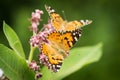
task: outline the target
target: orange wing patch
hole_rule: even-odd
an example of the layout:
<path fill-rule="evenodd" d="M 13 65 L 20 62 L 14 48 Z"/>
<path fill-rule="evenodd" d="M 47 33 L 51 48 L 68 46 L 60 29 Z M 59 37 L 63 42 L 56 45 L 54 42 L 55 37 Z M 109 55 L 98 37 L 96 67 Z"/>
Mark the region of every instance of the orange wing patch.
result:
<path fill-rule="evenodd" d="M 55 30 L 59 31 L 63 29 L 62 28 L 64 22 L 61 16 L 60 18 L 60 15 L 55 13 L 54 13 L 52 13 L 51 15 L 50 13 L 51 19 L 52 24 L 55 29 Z"/>
<path fill-rule="evenodd" d="M 61 54 L 61 52 L 64 53 L 66 53 L 61 51 L 60 53 L 58 46 L 52 45 L 54 44 L 43 43 L 42 46 L 42 52 L 47 56 L 50 63 L 51 64 L 57 65 L 55 64 L 59 65 L 64 59 L 63 54 Z"/>
<path fill-rule="evenodd" d="M 84 24 L 79 21 L 75 21 L 77 20 L 69 22 L 64 25 L 64 27 L 65 25 L 64 30 L 69 31 L 75 30 L 81 28 L 83 25 Z"/>

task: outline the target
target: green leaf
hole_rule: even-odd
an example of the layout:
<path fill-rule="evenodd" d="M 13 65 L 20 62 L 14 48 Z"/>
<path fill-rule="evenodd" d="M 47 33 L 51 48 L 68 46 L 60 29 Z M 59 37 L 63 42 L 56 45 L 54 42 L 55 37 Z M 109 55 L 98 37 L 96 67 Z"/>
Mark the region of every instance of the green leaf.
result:
<path fill-rule="evenodd" d="M 70 50 L 70 52 L 69 56 L 65 59 L 61 68 L 59 72 L 55 73 L 51 73 L 51 75 L 49 71 L 47 71 L 49 70 L 44 67 L 42 71 L 44 74 L 42 80 L 46 80 L 46 76 L 48 76 L 47 74 L 49 73 L 49 78 L 52 80 L 58 80 L 63 79 L 63 78 L 80 69 L 86 65 L 94 62 L 99 61 L 100 58 L 102 54 L 102 43 L 100 43 L 94 46 L 90 46 L 78 48 L 73 48 L 75 49 Z M 45 70 L 45 74 L 44 72 Z"/>
<path fill-rule="evenodd" d="M 12 50 L 5 46 L 1 44 L 0 45 L 0 67 L 4 72 L 5 75 L 11 80 L 34 80 L 34 73 L 31 71 L 30 70 L 24 58 L 19 56 Z"/>
<path fill-rule="evenodd" d="M 17 35 L 12 29 L 13 28 L 10 28 L 4 21 L 3 26 L 3 30 L 6 37 L 9 43 L 9 44 L 14 51 L 19 55 L 25 58 L 25 55 L 23 50 L 22 45 Z"/>
<path fill-rule="evenodd" d="M 38 80 L 53 80 L 53 73 L 49 70 L 48 69 L 46 66 L 42 68 L 41 72 L 43 75 L 41 79 Z"/>

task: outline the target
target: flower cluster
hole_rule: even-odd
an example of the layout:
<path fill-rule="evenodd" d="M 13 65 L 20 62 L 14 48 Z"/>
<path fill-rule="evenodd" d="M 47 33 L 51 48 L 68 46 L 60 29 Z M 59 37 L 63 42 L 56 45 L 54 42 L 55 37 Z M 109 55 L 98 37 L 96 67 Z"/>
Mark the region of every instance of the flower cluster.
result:
<path fill-rule="evenodd" d="M 29 65 L 30 69 L 34 70 L 35 71 L 39 71 L 39 68 L 41 67 L 38 66 L 36 61 L 32 61 Z"/>
<path fill-rule="evenodd" d="M 47 42 L 46 37 L 47 35 L 54 31 L 54 28 L 52 26 L 50 21 L 49 20 L 48 24 L 44 25 L 41 31 L 37 33 L 37 34 L 32 36 L 30 40 L 30 44 L 34 47 L 40 47 L 40 44 L 43 42 Z"/>
<path fill-rule="evenodd" d="M 36 12 L 32 12 L 32 16 L 30 20 L 31 22 L 31 28 L 30 26 L 31 31 L 34 31 L 32 32 L 37 33 L 38 28 L 37 28 L 39 24 L 39 22 L 41 18 L 41 14 L 43 14 L 43 11 L 37 9 L 37 10 L 34 11 Z"/>
<path fill-rule="evenodd" d="M 36 75 L 35 76 L 35 80 L 37 80 L 42 77 L 42 73 L 39 72 L 40 68 L 40 66 L 38 66 L 36 61 L 32 61 L 29 65 L 30 69 L 35 71 Z"/>
<path fill-rule="evenodd" d="M 36 11 L 32 13 L 32 16 L 30 20 L 31 22 L 30 30 L 33 32 L 33 35 L 30 39 L 30 45 L 33 47 L 39 47 L 37 48 L 41 49 L 41 43 L 46 42 L 44 43 L 48 43 L 48 40 L 46 39 L 47 35 L 54 31 L 55 31 L 53 27 L 52 28 L 51 20 L 48 21 L 48 24 L 43 25 L 43 27 L 38 33 L 38 25 L 41 23 L 39 23 L 41 19 L 41 14 L 43 14 L 43 11 L 39 10 L 36 10 Z M 34 70 L 36 73 L 36 79 L 42 76 L 42 74 L 38 73 L 40 67 L 38 66 L 36 61 L 32 61 L 29 65 L 30 69 Z M 45 65 L 49 68 L 50 67 L 49 64 L 47 56 L 45 55 L 41 52 L 40 53 L 39 57 L 40 63 Z"/>

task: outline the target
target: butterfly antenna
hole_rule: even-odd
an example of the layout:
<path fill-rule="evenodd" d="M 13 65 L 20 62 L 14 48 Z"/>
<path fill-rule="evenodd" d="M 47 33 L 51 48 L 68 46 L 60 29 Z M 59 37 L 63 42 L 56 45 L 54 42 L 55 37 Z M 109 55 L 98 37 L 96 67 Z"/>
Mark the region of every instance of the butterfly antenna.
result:
<path fill-rule="evenodd" d="M 63 16 L 66 21 L 67 19 L 64 11 L 62 11 Z"/>

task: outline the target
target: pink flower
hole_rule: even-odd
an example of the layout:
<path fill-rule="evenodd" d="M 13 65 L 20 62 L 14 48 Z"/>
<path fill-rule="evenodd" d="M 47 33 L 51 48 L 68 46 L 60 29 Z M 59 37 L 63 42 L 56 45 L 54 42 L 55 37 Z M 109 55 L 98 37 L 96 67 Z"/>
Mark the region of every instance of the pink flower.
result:
<path fill-rule="evenodd" d="M 29 65 L 30 69 L 34 71 L 35 71 L 35 80 L 37 80 L 42 77 L 42 73 L 38 72 L 40 71 L 40 67 L 37 63 L 36 61 L 32 61 Z"/>
<path fill-rule="evenodd" d="M 52 33 L 51 32 L 55 31 L 53 27 L 52 26 L 51 22 L 49 20 L 49 23 L 43 26 L 42 30 L 43 29 L 44 30 L 39 31 L 39 33 L 35 35 L 32 36 L 30 40 L 30 44 L 34 47 L 38 47 L 39 46 L 40 47 L 42 42 L 46 42 L 45 43 L 47 42 L 48 44 L 47 38 L 46 38 L 48 34 Z"/>
<path fill-rule="evenodd" d="M 38 66 L 36 61 L 32 61 L 29 65 L 30 69 L 34 70 L 35 71 L 39 71 L 40 67 L 41 66 Z"/>
<path fill-rule="evenodd" d="M 41 14 L 43 14 L 43 11 L 37 9 L 37 10 L 34 11 L 36 12 L 32 12 L 32 16 L 30 20 L 31 22 L 31 28 L 30 26 L 31 31 L 34 31 L 32 32 L 37 33 L 38 28 L 37 28 L 39 24 L 39 22 L 41 18 Z"/>
<path fill-rule="evenodd" d="M 49 65 L 49 62 L 47 56 L 43 55 L 45 54 L 40 53 L 39 57 L 40 63 L 41 63 L 45 65 Z"/>

